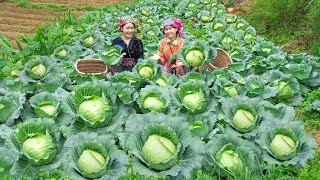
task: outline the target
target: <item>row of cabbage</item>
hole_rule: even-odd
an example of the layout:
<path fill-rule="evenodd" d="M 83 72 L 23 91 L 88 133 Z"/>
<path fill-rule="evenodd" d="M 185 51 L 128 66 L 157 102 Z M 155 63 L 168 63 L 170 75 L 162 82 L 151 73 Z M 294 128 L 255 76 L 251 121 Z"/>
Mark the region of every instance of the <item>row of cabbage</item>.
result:
<path fill-rule="evenodd" d="M 301 168 L 313 157 L 316 146 L 315 140 L 307 136 L 300 121 L 294 121 L 295 113 L 293 106 L 297 105 L 303 101 L 301 94 L 319 86 L 319 58 L 303 54 L 286 54 L 271 43 L 256 35 L 254 29 L 243 18 L 226 14 L 223 6 L 212 0 L 198 1 L 145 1 L 118 9 L 109 8 L 107 12 L 97 11 L 86 14 L 83 18 L 87 20 L 82 26 L 88 32 L 74 37 L 72 44 L 63 45 L 55 50 L 51 56 L 40 56 L 27 62 L 17 78 L 6 77 L 0 85 L 0 119 L 1 125 L 0 138 L 1 152 L 7 152 L 0 155 L 1 174 L 16 177 L 36 178 L 40 172 L 48 173 L 55 169 L 60 169 L 73 179 L 90 178 L 117 179 L 121 176 L 127 176 L 129 166 L 141 176 L 161 178 L 190 179 L 200 168 L 221 176 L 231 175 L 237 177 L 251 175 L 257 178 L 265 165 L 280 165 Z M 235 62 L 227 69 L 189 73 L 183 78 L 172 75 L 162 75 L 163 68 L 155 62 L 147 58 L 137 64 L 132 72 L 124 72 L 113 75 L 108 74 L 107 79 L 102 76 L 76 76 L 73 65 L 78 58 L 99 58 L 109 65 L 116 65 L 122 57 L 117 47 L 111 47 L 111 40 L 118 36 L 115 23 L 119 17 L 130 13 L 141 22 L 138 32 L 144 42 L 146 58 L 155 52 L 162 34 L 160 28 L 161 20 L 174 16 L 183 19 L 194 19 L 194 28 L 206 28 L 208 41 L 204 42 L 187 32 L 184 37 L 187 43 L 178 55 L 184 64 L 194 69 L 210 61 L 217 55 L 216 47 L 227 50 Z"/>

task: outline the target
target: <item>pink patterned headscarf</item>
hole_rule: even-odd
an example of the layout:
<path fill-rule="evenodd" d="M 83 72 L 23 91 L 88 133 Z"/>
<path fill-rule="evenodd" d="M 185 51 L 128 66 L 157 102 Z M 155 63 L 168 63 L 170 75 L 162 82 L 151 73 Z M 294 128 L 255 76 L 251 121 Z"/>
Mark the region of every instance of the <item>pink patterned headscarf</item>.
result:
<path fill-rule="evenodd" d="M 164 33 L 164 27 L 167 26 L 171 26 L 177 28 L 178 35 L 181 37 L 183 36 L 183 26 L 182 28 L 183 23 L 180 19 L 174 18 L 171 18 L 164 20 L 162 24 L 161 28 L 163 31 Z"/>
<path fill-rule="evenodd" d="M 126 24 L 130 23 L 134 24 L 134 18 L 130 16 L 122 16 L 117 23 L 118 28 L 118 32 L 122 32 L 121 27 L 125 25 Z"/>

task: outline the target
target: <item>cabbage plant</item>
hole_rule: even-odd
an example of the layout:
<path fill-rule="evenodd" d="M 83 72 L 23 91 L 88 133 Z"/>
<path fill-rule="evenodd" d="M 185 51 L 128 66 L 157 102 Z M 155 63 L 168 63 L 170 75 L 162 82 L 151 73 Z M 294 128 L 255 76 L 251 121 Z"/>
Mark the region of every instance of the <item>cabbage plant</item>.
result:
<path fill-rule="evenodd" d="M 303 101 L 303 99 L 301 96 L 300 89 L 300 85 L 298 81 L 291 75 L 285 74 L 277 70 L 271 70 L 264 74 L 264 78 L 269 82 L 271 82 L 270 86 L 277 87 L 277 94 L 273 99 L 277 100 L 275 101 L 280 101 L 288 105 L 297 105 Z"/>
<path fill-rule="evenodd" d="M 231 175 L 232 177 L 237 178 L 244 177 L 249 175 L 253 175 L 257 173 L 257 167 L 259 155 L 259 149 L 252 143 L 248 141 L 242 139 L 231 134 L 218 134 L 213 137 L 206 145 L 206 155 L 204 161 L 204 168 L 211 172 L 213 171 L 217 173 L 221 176 Z"/>
<path fill-rule="evenodd" d="M 164 113 L 167 112 L 174 107 L 168 90 L 162 87 L 156 86 L 152 86 L 148 85 L 140 90 L 139 97 L 137 101 L 138 104 L 142 112 L 145 113 L 152 111 L 156 112 L 160 112 Z"/>
<path fill-rule="evenodd" d="M 293 121 L 289 122 L 281 121 L 270 121 L 262 124 L 260 128 L 261 136 L 255 141 L 259 144 L 263 151 L 263 160 L 270 164 L 274 164 L 288 166 L 296 167 L 297 168 L 306 166 L 308 160 L 313 159 L 316 147 L 316 142 L 314 138 L 307 135 L 303 127 L 303 122 L 299 121 Z"/>
<path fill-rule="evenodd" d="M 64 168 L 69 176 L 73 179 L 118 179 L 122 176 L 126 176 L 126 171 L 129 164 L 128 157 L 124 152 L 119 150 L 115 143 L 114 137 L 106 134 L 102 135 L 92 132 L 84 132 L 69 136 L 66 141 L 64 147 L 65 154 L 64 163 Z"/>
<path fill-rule="evenodd" d="M 67 78 L 59 64 L 56 63 L 52 58 L 45 56 L 40 56 L 35 59 L 33 59 L 29 61 L 25 64 L 24 70 L 19 74 L 19 78 L 24 85 L 26 86 L 30 86 L 34 85 L 37 86 L 38 90 L 41 91 L 45 90 L 46 91 L 53 92 L 59 87 L 60 87 L 64 86 L 67 82 Z"/>
<path fill-rule="evenodd" d="M 204 153 L 204 148 L 203 143 L 198 139 L 192 138 L 186 122 L 184 122 L 182 118 L 169 116 L 157 113 L 146 113 L 148 114 L 134 115 L 130 116 L 126 124 L 125 133 L 120 140 L 125 149 L 127 149 L 134 154 L 132 167 L 138 174 L 146 177 L 165 178 L 190 179 L 193 171 L 201 167 L 202 154 Z"/>
<path fill-rule="evenodd" d="M 230 81 L 224 77 L 219 76 L 219 77 L 214 83 L 212 88 L 211 89 L 213 95 L 217 97 L 231 97 L 245 94 L 245 90 L 244 89 L 240 84 L 234 83 Z"/>
<path fill-rule="evenodd" d="M 204 81 L 190 81 L 181 84 L 177 91 L 182 107 L 184 107 L 188 113 L 195 114 L 203 112 L 207 107 L 208 103 L 210 102 L 209 95 L 208 87 Z"/>
<path fill-rule="evenodd" d="M 214 59 L 216 57 L 217 53 L 216 49 L 211 47 L 205 42 L 199 40 L 195 40 L 195 41 L 185 43 L 182 49 L 179 51 L 178 56 L 184 65 L 190 67 L 198 67 L 208 63 L 211 63 Z"/>
<path fill-rule="evenodd" d="M 212 16 L 211 12 L 206 10 L 203 10 L 199 12 L 197 17 L 198 17 L 199 20 L 203 23 L 208 23 L 212 21 Z"/>
<path fill-rule="evenodd" d="M 133 69 L 133 72 L 136 72 L 142 79 L 151 80 L 158 74 L 160 74 L 164 71 L 163 70 L 162 66 L 157 63 L 156 61 L 149 59 L 148 60 L 140 61 L 137 63 Z"/>
<path fill-rule="evenodd" d="M 214 19 L 211 25 L 211 30 L 214 31 L 219 31 L 223 32 L 227 29 L 227 25 L 225 21 L 221 18 L 217 18 L 215 19 Z"/>
<path fill-rule="evenodd" d="M 250 75 L 246 77 L 246 81 L 245 88 L 247 92 L 246 95 L 253 98 L 255 97 L 259 97 L 263 99 L 267 99 L 276 96 L 277 92 L 277 87 L 272 87 L 266 84 L 268 83 L 262 79 L 261 78 L 260 76 L 256 75 Z"/>
<path fill-rule="evenodd" d="M 142 82 L 142 78 L 136 72 L 124 71 L 123 72 L 117 73 L 116 73 L 113 75 L 112 76 L 110 72 L 107 76 L 109 80 L 110 81 L 114 83 L 122 83 L 127 84 L 132 86 L 136 89 L 137 89 L 141 86 Z"/>
<path fill-rule="evenodd" d="M 102 37 L 99 33 L 98 31 L 93 31 L 85 33 L 78 37 L 78 41 L 76 43 L 77 51 L 81 52 L 81 57 L 91 56 L 95 54 L 95 52 L 99 51 L 104 49 L 104 41 Z"/>
<path fill-rule="evenodd" d="M 69 61 L 73 62 L 75 61 L 77 57 L 76 58 L 76 53 L 73 49 L 73 47 L 67 45 L 63 45 L 55 49 L 53 55 L 52 54 L 53 58 L 54 58 L 58 61 Z"/>
<path fill-rule="evenodd" d="M 43 92 L 38 94 L 30 98 L 29 103 L 30 101 L 30 106 L 32 107 L 34 112 L 37 117 L 44 118 L 44 117 L 51 118 L 55 118 L 57 117 L 60 110 L 60 103 L 53 94 L 47 92 Z"/>
<path fill-rule="evenodd" d="M 134 86 L 121 82 L 117 82 L 119 83 L 113 83 L 112 87 L 114 87 L 116 91 L 116 93 L 119 98 L 124 104 L 131 105 L 135 102 L 138 97 L 138 93 L 136 89 Z"/>
<path fill-rule="evenodd" d="M 73 105 L 76 109 L 77 116 L 81 118 L 88 126 L 93 127 L 99 127 L 106 126 L 112 119 L 116 112 L 116 106 L 115 102 L 116 98 L 114 95 L 111 95 L 112 91 L 110 91 L 111 87 L 111 84 L 107 82 L 103 82 L 95 81 L 94 83 L 90 82 L 84 83 L 74 89 L 74 94 L 70 96 L 70 101 L 71 99 Z"/>
<path fill-rule="evenodd" d="M 10 93 L 5 94 L 5 96 L 0 96 L 0 121 L 1 125 L 3 123 L 7 125 L 7 126 L 11 126 L 14 124 L 14 120 L 20 117 L 21 111 L 23 108 L 23 104 L 25 103 L 26 99 L 24 95 L 20 93 L 8 92 Z"/>
<path fill-rule="evenodd" d="M 135 112 L 132 108 L 121 103 L 117 96 L 116 88 L 109 82 L 102 80 L 98 81 L 86 82 L 74 88 L 71 94 L 65 91 L 60 92 L 61 96 L 62 108 L 66 113 L 70 115 L 70 119 L 69 126 L 63 127 L 65 131 L 64 134 L 66 135 L 79 132 L 86 131 L 94 131 L 98 133 L 103 132 L 107 132 L 115 130 L 121 130 L 120 126 L 128 115 Z"/>
<path fill-rule="evenodd" d="M 148 24 L 143 24 L 143 32 L 142 36 L 143 40 L 145 40 L 153 42 L 158 42 L 159 40 L 160 35 L 162 34 L 160 28 L 156 26 L 152 26 Z"/>
<path fill-rule="evenodd" d="M 193 137 L 198 137 L 204 141 L 206 142 L 219 132 L 220 130 L 216 125 L 217 119 L 218 121 L 217 117 L 212 110 L 217 105 L 209 105 L 206 112 L 198 114 L 191 115 L 189 114 L 185 114 L 181 113 L 181 117 L 184 117 L 187 121 L 189 125 L 189 130 L 190 130 Z"/>
<path fill-rule="evenodd" d="M 276 47 L 272 42 L 262 41 L 260 40 L 257 44 L 252 47 L 252 52 L 256 55 L 260 56 L 267 57 L 273 54 L 275 54 L 279 52 L 280 52 L 280 51 L 279 47 Z"/>
<path fill-rule="evenodd" d="M 160 74 L 162 75 L 158 74 L 160 75 L 155 76 L 152 82 L 150 83 L 153 84 L 160 86 L 167 87 L 171 87 L 173 88 L 178 86 L 182 81 L 183 80 L 179 77 L 175 75 L 171 74 Z M 188 74 L 187 72 L 186 76 Z"/>
<path fill-rule="evenodd" d="M 221 108 L 224 114 L 224 120 L 229 123 L 230 127 L 227 129 L 235 134 L 236 134 L 245 138 L 251 138 L 256 136 L 258 132 L 257 128 L 259 127 L 262 121 L 267 121 L 273 119 L 272 115 L 265 117 L 266 110 L 263 108 L 266 106 L 270 107 L 272 104 L 266 101 L 256 98 L 249 98 L 245 96 L 236 96 L 236 97 L 221 99 L 222 106 Z"/>
<path fill-rule="evenodd" d="M 16 126 L 15 129 L 6 129 L 1 128 L 1 131 L 6 130 L 5 142 L 6 146 L 14 153 L 17 159 L 14 163 L 11 169 L 10 174 L 11 176 L 16 178 L 21 177 L 26 177 L 30 179 L 34 179 L 38 176 L 40 172 L 45 172 L 47 173 L 61 166 L 60 155 L 62 144 L 59 130 L 54 121 L 48 118 L 42 119 L 30 119 L 27 121 Z"/>

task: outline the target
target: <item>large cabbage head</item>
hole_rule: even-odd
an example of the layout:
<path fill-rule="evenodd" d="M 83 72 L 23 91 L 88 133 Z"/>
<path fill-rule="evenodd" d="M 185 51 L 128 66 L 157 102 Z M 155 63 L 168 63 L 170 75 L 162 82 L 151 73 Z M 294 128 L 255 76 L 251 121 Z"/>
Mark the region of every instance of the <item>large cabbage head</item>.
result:
<path fill-rule="evenodd" d="M 144 66 L 140 68 L 138 73 L 139 73 L 140 76 L 145 79 L 152 79 L 152 78 L 154 74 L 153 68 L 149 66 Z"/>
<path fill-rule="evenodd" d="M 31 67 L 30 67 L 29 71 L 29 75 L 34 79 L 37 80 L 42 79 L 46 74 L 47 70 L 46 66 L 40 63 L 35 65 Z"/>
<path fill-rule="evenodd" d="M 187 50 L 186 51 L 185 56 L 185 60 L 190 66 L 197 67 L 203 65 L 205 58 L 205 56 L 202 48 L 198 46 L 196 46 L 191 48 Z"/>
<path fill-rule="evenodd" d="M 194 91 L 183 97 L 182 101 L 183 105 L 187 107 L 189 109 L 194 110 L 201 109 L 205 102 L 206 102 L 206 98 L 203 92 L 199 91 Z"/>
<path fill-rule="evenodd" d="M 281 134 L 277 134 L 273 139 L 270 145 L 271 151 L 274 155 L 276 159 L 283 160 L 283 161 L 291 159 L 291 154 L 295 153 L 296 149 L 296 145 L 295 141 L 291 138 L 287 136 Z"/>
<path fill-rule="evenodd" d="M 242 109 L 238 109 L 234 115 L 232 120 L 233 124 L 237 130 L 241 132 L 247 131 L 242 129 L 247 129 L 255 125 L 255 119 L 254 115 L 250 112 Z"/>
<path fill-rule="evenodd" d="M 143 104 L 144 107 L 151 110 L 158 112 L 161 112 L 163 109 L 165 105 L 165 103 L 158 97 L 150 96 L 146 98 L 145 97 Z"/>
<path fill-rule="evenodd" d="M 55 145 L 54 142 L 50 136 L 42 134 L 37 134 L 34 136 L 30 137 L 26 140 L 24 142 L 22 146 L 22 151 L 28 156 L 36 160 L 44 159 L 48 157 L 51 153 L 52 149 L 55 149 Z"/>
<path fill-rule="evenodd" d="M 234 171 L 241 168 L 243 164 L 243 163 L 239 155 L 240 154 L 238 154 L 232 150 L 226 150 L 222 152 L 219 162 L 221 163 L 223 167 L 227 168 L 232 171 Z"/>
<path fill-rule="evenodd" d="M 158 163 L 164 163 L 168 161 L 172 158 L 176 151 L 176 147 L 174 143 L 168 139 L 164 137 L 155 134 L 148 136 L 148 139 L 143 146 L 142 151 L 142 156 L 147 162 L 151 164 Z M 156 169 L 159 170 L 164 170 L 162 169 Z"/>
<path fill-rule="evenodd" d="M 80 169 L 82 173 L 86 174 L 87 173 L 93 173 L 97 172 L 103 168 L 106 162 L 106 158 L 99 153 L 95 151 L 88 149 L 83 151 L 78 160 L 79 169 Z"/>
<path fill-rule="evenodd" d="M 102 120 L 105 116 L 106 112 L 108 112 L 112 109 L 112 105 L 105 99 L 97 96 L 91 96 L 91 97 L 81 103 L 79 107 L 79 113 L 84 117 L 89 120 L 89 121 L 94 122 Z"/>

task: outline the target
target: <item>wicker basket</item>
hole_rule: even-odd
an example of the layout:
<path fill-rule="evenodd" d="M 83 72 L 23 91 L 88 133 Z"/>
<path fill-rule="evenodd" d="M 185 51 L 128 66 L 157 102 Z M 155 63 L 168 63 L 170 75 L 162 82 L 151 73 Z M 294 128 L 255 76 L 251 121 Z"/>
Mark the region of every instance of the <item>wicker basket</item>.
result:
<path fill-rule="evenodd" d="M 229 67 L 227 66 L 233 63 L 233 62 L 231 58 L 227 52 L 222 49 L 218 48 L 217 49 L 217 55 L 213 61 L 212 63 L 209 63 L 202 66 L 197 69 L 200 71 L 200 72 L 204 70 L 204 69 L 213 70 L 220 68 L 224 68 Z"/>
<path fill-rule="evenodd" d="M 94 75 L 99 74 L 107 74 L 108 70 L 107 66 L 106 66 L 102 60 L 94 59 L 80 59 L 76 61 L 75 66 L 75 67 L 77 74 L 83 75 L 86 74 L 90 74 Z"/>

